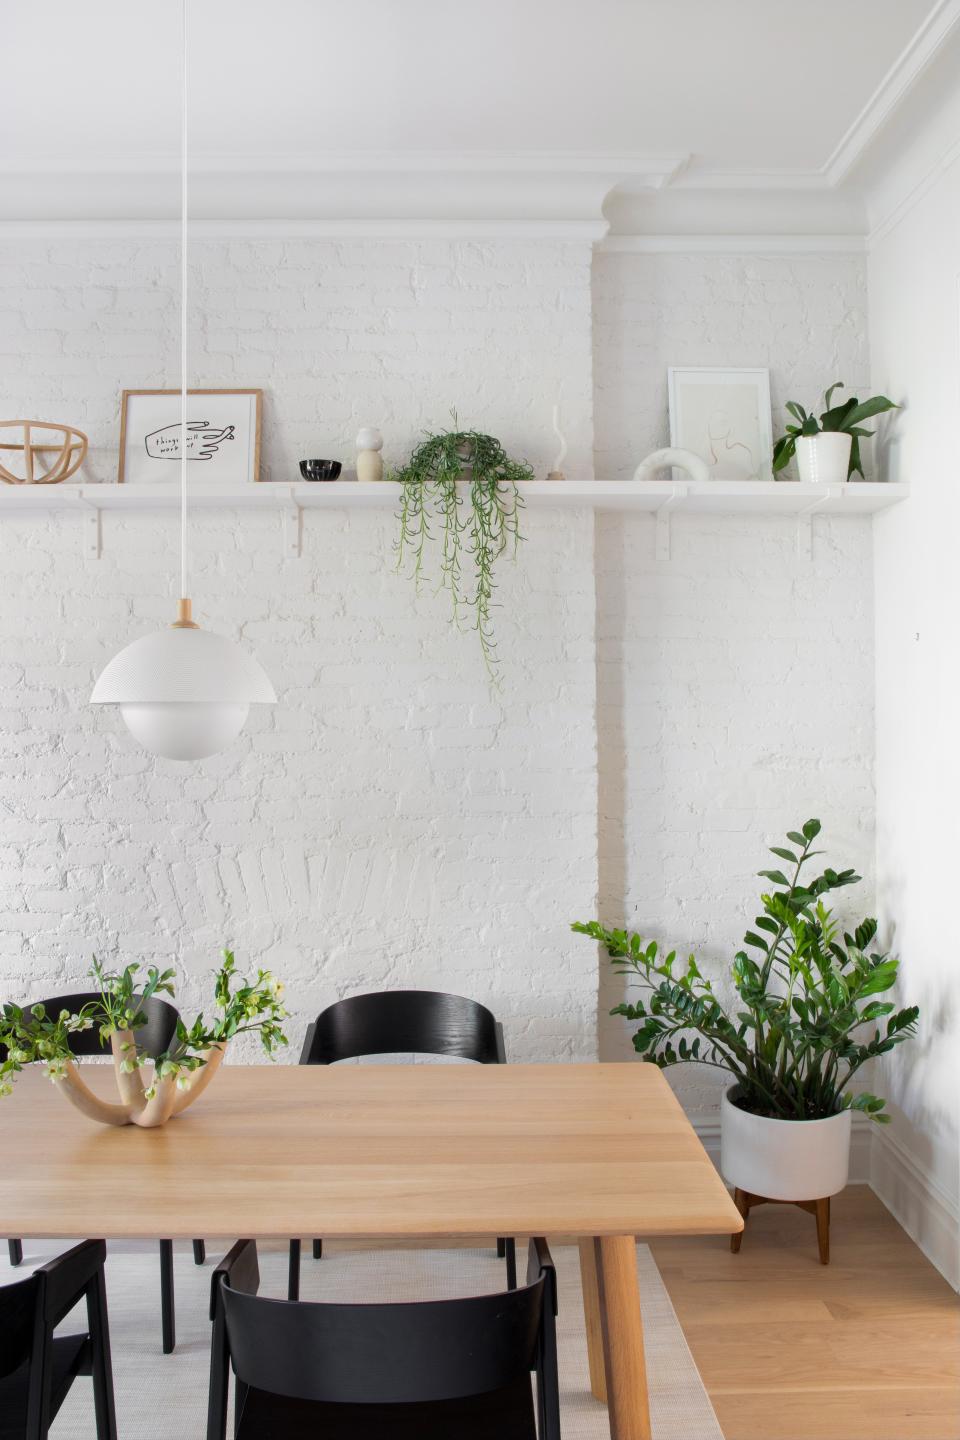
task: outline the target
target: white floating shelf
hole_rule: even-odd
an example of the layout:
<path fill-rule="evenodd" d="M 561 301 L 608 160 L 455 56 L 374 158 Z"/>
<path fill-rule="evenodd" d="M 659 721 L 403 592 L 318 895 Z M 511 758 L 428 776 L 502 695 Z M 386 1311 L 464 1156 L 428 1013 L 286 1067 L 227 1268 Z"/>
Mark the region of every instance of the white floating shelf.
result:
<path fill-rule="evenodd" d="M 907 498 L 908 485 L 858 482 L 834 486 L 788 482 L 766 482 L 576 481 L 552 482 L 537 480 L 520 484 L 519 490 L 528 504 L 613 510 L 770 514 L 783 515 L 813 513 L 859 515 L 881 511 Z M 365 484 L 349 481 L 309 483 L 270 482 L 240 485 L 191 482 L 188 494 L 190 507 L 232 509 L 397 508 L 398 488 L 393 483 Z M 0 489 L 0 514 L 55 510 L 139 512 L 177 509 L 181 501 L 178 483 L 147 485 L 67 485 L 8 486 Z"/>

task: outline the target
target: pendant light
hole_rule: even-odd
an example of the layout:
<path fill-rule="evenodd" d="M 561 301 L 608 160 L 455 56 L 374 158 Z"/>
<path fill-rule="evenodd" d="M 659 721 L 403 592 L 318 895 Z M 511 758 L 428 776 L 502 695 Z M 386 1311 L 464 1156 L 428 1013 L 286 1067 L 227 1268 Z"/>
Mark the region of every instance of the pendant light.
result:
<path fill-rule="evenodd" d="M 276 704 L 274 686 L 254 658 L 229 639 L 197 627 L 192 618 L 191 601 L 187 596 L 187 63 L 186 2 L 182 4 L 181 223 L 181 367 L 180 412 L 181 587 L 176 621 L 167 629 L 135 640 L 110 661 L 95 684 L 91 704 L 118 704 L 127 727 L 144 748 L 161 757 L 187 761 L 205 758 L 221 751 L 237 738 L 248 716 L 250 704 Z"/>

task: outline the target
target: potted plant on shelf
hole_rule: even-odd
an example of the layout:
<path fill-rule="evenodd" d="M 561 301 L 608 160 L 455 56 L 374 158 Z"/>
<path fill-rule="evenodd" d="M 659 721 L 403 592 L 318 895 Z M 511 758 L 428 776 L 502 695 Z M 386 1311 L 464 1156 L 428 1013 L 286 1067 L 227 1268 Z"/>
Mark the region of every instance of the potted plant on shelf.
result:
<path fill-rule="evenodd" d="M 897 982 L 898 960 L 873 949 L 878 922 L 866 918 L 850 933 L 843 933 L 822 897 L 860 881 L 854 871 L 826 869 L 814 878 L 801 878 L 816 853 L 811 847 L 822 827 L 815 818 L 787 836 L 790 846 L 771 846 L 772 853 L 792 868 L 789 876 L 779 869 L 758 872 L 775 887 L 761 897 L 762 910 L 732 962 L 731 977 L 738 1001 L 731 1013 L 691 956 L 678 968 L 676 954 L 623 929 L 609 929 L 596 921 L 575 923 L 571 928 L 604 944 L 619 973 L 635 979 L 650 992 L 649 998 L 619 1005 L 611 1012 L 640 1023 L 632 1039 L 636 1052 L 662 1069 L 684 1061 L 704 1064 L 726 1072 L 733 1082 L 723 1096 L 721 1118 L 721 1169 L 744 1216 L 753 1204 L 768 1201 L 792 1202 L 816 1212 L 824 1264 L 828 1258 L 829 1197 L 844 1188 L 848 1173 L 851 1113 L 856 1110 L 883 1124 L 884 1100 L 866 1091 L 853 1092 L 850 1082 L 870 1060 L 891 1050 L 915 1033 L 918 1007 L 898 1008 L 880 997 Z"/>
<path fill-rule="evenodd" d="M 152 1057 L 152 1073 L 144 1074 L 150 1061 L 137 1044 L 135 1032 L 147 1022 L 142 1008 L 152 997 L 174 996 L 174 971 L 149 967 L 144 984 L 138 983 L 139 967 L 132 964 L 119 972 L 108 972 L 95 959 L 91 972 L 100 996 L 72 1014 L 65 1010 L 52 1017 L 41 1003 L 21 1008 L 7 1002 L 0 1013 L 0 1044 L 6 1056 L 0 1064 L 0 1097 L 11 1094 L 16 1076 L 28 1065 L 40 1063 L 67 1099 L 87 1117 L 104 1124 L 155 1128 L 181 1113 L 199 1097 L 218 1071 L 228 1044 L 238 1034 L 255 1032 L 268 1056 L 287 1041 L 280 1024 L 286 1013 L 282 1005 L 283 985 L 269 971 L 259 970 L 254 981 L 237 976 L 234 953 L 225 949 L 223 963 L 215 977 L 214 997 L 216 1013 L 209 1023 L 201 1013 L 189 1027 L 177 1016 L 174 1042 L 166 1052 Z M 96 1028 L 111 1052 L 120 1104 L 109 1103 L 89 1088 L 80 1075 L 71 1037 Z"/>
<path fill-rule="evenodd" d="M 440 584 L 450 591 L 454 623 L 460 624 L 464 610 L 471 610 L 487 672 L 495 682 L 499 674 L 492 620 L 495 563 L 509 546 L 515 556 L 520 542 L 519 511 L 524 504 L 517 485 L 534 477 L 529 464 L 510 459 L 497 439 L 479 432 L 458 430 L 454 412 L 454 429 L 427 436 L 411 455 L 406 464 L 388 477 L 401 486 L 400 533 L 397 544 L 399 570 L 410 558 L 418 588 L 422 579 L 427 548 L 432 536 L 431 519 L 440 527 Z M 465 560 L 472 568 L 472 578 L 464 580 Z"/>
<path fill-rule="evenodd" d="M 876 396 L 862 402 L 853 396 L 835 407 L 831 403 L 834 392 L 843 386 L 843 382 L 835 382 L 824 394 L 824 410 L 818 418 L 794 401 L 787 402 L 786 409 L 798 423 L 786 426 L 786 432 L 774 445 L 773 470 L 776 476 L 796 457 L 801 482 L 844 483 L 855 473 L 863 474 L 860 453 L 860 439 L 875 433 L 862 425 L 863 421 L 898 407 L 885 396 Z"/>

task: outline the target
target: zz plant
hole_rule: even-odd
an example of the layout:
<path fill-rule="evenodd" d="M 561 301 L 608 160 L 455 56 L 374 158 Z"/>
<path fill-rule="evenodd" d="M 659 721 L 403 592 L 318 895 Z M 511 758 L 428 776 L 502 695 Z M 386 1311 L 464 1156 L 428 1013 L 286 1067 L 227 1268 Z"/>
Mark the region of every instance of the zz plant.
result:
<path fill-rule="evenodd" d="M 228 1042 L 242 1033 L 257 1033 L 268 1056 L 287 1041 L 281 1023 L 286 1013 L 282 1005 L 283 985 L 271 972 L 260 969 L 252 980 L 238 976 L 234 953 L 226 949 L 214 983 L 214 1015 L 208 1020 L 202 1012 L 189 1026 L 178 1017 L 174 1041 L 167 1051 L 153 1058 L 152 1075 L 141 1074 L 149 1059 L 137 1043 L 136 1032 L 147 1022 L 142 1005 L 153 996 L 174 996 L 174 971 L 149 967 L 143 979 L 137 964 L 109 972 L 96 959 L 90 972 L 100 994 L 74 1015 L 65 1010 L 49 1016 L 41 1003 L 23 1008 L 7 1002 L 0 1011 L 0 1048 L 6 1057 L 0 1063 L 0 1097 L 11 1094 L 16 1076 L 28 1065 L 41 1064 L 76 1107 L 91 1118 L 113 1125 L 134 1124 L 147 1128 L 163 1123 L 195 1100 L 218 1069 Z M 80 1078 L 71 1040 L 78 1032 L 98 1029 L 101 1043 L 112 1052 L 120 1105 L 104 1102 Z"/>
<path fill-rule="evenodd" d="M 389 476 L 401 486 L 397 569 L 401 570 L 409 561 L 419 590 L 423 578 L 427 550 L 437 529 L 440 549 L 440 584 L 450 592 L 454 623 L 461 625 L 466 611 L 470 611 L 488 673 L 495 682 L 499 672 L 492 618 L 495 564 L 509 547 L 515 558 L 521 537 L 518 515 L 523 504 L 517 483 L 534 478 L 530 465 L 510 459 L 497 439 L 473 430 L 459 431 L 454 413 L 454 429 L 427 436 L 402 467 Z"/>
<path fill-rule="evenodd" d="M 794 457 L 797 440 L 802 437 L 812 437 L 822 432 L 842 432 L 851 435 L 851 445 L 847 479 L 855 473 L 863 474 L 860 452 L 860 438 L 872 436 L 874 432 L 863 427 L 862 421 L 900 407 L 884 396 L 875 396 L 862 402 L 854 396 L 835 406 L 831 403 L 835 391 L 844 387 L 843 382 L 836 382 L 826 390 L 824 397 L 824 410 L 818 418 L 796 402 L 788 401 L 785 407 L 797 423 L 785 427 L 786 432 L 775 444 L 773 454 L 773 470 L 775 474 L 783 470 Z"/>
<path fill-rule="evenodd" d="M 770 851 L 789 867 L 758 872 L 775 887 L 761 897 L 762 910 L 732 962 L 732 980 L 737 999 L 733 1008 L 724 1005 L 692 956 L 679 968 L 675 951 L 663 954 L 658 943 L 621 929 L 607 929 L 597 921 L 573 923 L 572 929 L 604 944 L 619 974 L 630 976 L 649 992 L 647 999 L 618 1005 L 610 1012 L 640 1023 L 632 1039 L 636 1052 L 662 1069 L 690 1060 L 728 1072 L 737 1086 L 736 1104 L 754 1114 L 785 1120 L 823 1119 L 846 1109 L 862 1110 L 874 1121 L 885 1122 L 884 1100 L 868 1092 L 852 1093 L 850 1083 L 868 1061 L 888 1052 L 915 1033 L 918 1007 L 898 1008 L 881 998 L 897 982 L 898 960 L 873 949 L 878 922 L 866 918 L 850 933 L 843 933 L 822 897 L 860 881 L 854 871 L 826 869 L 815 877 L 801 878 L 817 852 L 811 848 L 822 826 L 813 818 L 787 836 L 790 846 L 772 846 Z"/>

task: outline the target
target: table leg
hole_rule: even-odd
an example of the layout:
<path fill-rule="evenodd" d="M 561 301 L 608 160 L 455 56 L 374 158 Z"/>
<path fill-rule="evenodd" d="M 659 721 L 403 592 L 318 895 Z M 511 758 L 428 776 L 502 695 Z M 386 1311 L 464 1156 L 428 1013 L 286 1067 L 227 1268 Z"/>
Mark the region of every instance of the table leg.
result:
<path fill-rule="evenodd" d="M 581 1282 L 591 1390 L 595 1398 L 606 1404 L 607 1393 L 599 1292 L 594 1239 L 580 1238 L 579 1245 Z"/>
<path fill-rule="evenodd" d="M 611 1440 L 651 1440 L 651 1435 L 635 1242 L 633 1235 L 596 1238 L 593 1242 L 608 1402 Z"/>

